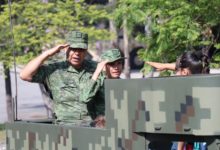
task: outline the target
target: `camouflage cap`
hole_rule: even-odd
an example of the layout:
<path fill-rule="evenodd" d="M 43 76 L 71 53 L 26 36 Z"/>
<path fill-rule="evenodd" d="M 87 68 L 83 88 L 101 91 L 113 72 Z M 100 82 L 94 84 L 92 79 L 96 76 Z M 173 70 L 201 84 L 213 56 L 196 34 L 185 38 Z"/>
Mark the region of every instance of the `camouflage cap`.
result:
<path fill-rule="evenodd" d="M 105 51 L 104 51 L 101 56 L 101 59 L 102 61 L 107 60 L 109 62 L 113 62 L 117 60 L 124 59 L 126 58 L 124 56 L 123 58 L 121 52 L 117 49 L 110 49 Z"/>
<path fill-rule="evenodd" d="M 73 48 L 88 49 L 88 34 L 80 32 L 81 31 L 72 31 L 68 33 L 66 39 L 67 43 L 71 46 L 69 47 Z"/>

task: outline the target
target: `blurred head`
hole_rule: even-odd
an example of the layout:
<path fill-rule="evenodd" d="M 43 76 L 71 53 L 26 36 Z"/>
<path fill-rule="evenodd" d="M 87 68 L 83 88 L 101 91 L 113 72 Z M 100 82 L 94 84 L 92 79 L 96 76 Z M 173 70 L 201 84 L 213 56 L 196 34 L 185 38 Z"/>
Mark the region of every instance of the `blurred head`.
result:
<path fill-rule="evenodd" d="M 67 34 L 67 38 L 66 39 L 68 44 L 70 45 L 68 50 L 67 51 L 66 55 L 67 59 L 73 67 L 78 68 L 76 69 L 80 68 L 86 55 L 88 47 L 88 34 L 80 32 L 81 31 L 72 31 Z"/>
<path fill-rule="evenodd" d="M 122 72 L 123 68 L 123 64 L 122 60 L 116 60 L 116 61 L 109 63 L 106 64 L 106 72 L 107 78 L 111 79 L 115 79 L 120 78 L 120 76 Z"/>
<path fill-rule="evenodd" d="M 204 65 L 204 63 L 202 59 L 202 55 L 197 52 L 193 51 L 186 51 L 188 52 L 184 52 L 177 60 L 176 64 L 177 68 L 177 73 L 175 74 L 180 75 L 184 75 L 199 74 L 203 73 Z"/>
<path fill-rule="evenodd" d="M 81 66 L 83 62 L 86 55 L 87 51 L 86 49 L 74 48 L 69 48 L 67 51 L 66 56 L 67 54 L 67 60 L 74 68 L 79 69 Z"/>
<path fill-rule="evenodd" d="M 121 52 L 117 49 L 108 49 L 110 50 L 106 50 L 101 56 L 102 61 L 108 61 L 108 64 L 107 62 L 105 70 L 106 72 L 107 78 L 114 79 L 115 79 L 119 78 L 122 72 L 123 68 L 123 62 L 125 58 L 122 56 Z"/>

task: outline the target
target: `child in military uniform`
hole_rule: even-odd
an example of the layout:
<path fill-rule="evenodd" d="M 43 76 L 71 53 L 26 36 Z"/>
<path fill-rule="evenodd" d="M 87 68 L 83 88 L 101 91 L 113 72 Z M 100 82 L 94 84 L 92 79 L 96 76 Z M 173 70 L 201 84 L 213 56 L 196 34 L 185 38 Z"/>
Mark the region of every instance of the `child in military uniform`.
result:
<path fill-rule="evenodd" d="M 92 78 L 93 81 L 101 80 L 100 88 L 99 89 L 96 94 L 92 99 L 93 99 L 88 107 L 88 109 L 93 119 L 94 119 L 93 126 L 99 127 L 101 128 L 105 126 L 105 108 L 104 83 L 104 79 L 119 79 L 123 69 L 123 60 L 125 59 L 122 55 L 120 51 L 117 49 L 111 49 L 104 51 L 102 55 L 101 56 L 101 61 L 97 66 L 96 70 L 93 75 Z"/>

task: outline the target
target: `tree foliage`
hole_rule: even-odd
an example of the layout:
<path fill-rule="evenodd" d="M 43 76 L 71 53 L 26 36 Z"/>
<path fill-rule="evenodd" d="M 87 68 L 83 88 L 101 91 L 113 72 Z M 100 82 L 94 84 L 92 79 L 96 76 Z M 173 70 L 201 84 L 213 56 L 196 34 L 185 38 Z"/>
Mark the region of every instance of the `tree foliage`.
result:
<path fill-rule="evenodd" d="M 78 30 L 83 31 L 89 33 L 90 43 L 98 39 L 108 39 L 110 34 L 106 29 L 97 29 L 94 25 L 97 21 L 104 20 L 108 19 L 108 13 L 103 9 L 97 9 L 97 5 L 88 5 L 81 0 L 77 1 L 69 0 L 44 3 L 39 0 L 34 0 L 28 1 L 24 0 L 20 0 L 12 3 L 11 8 L 12 21 L 13 25 L 13 32 L 10 31 L 9 12 L 9 8 L 7 4 L 1 6 L 2 11 L 0 13 L 0 42 L 1 46 L 0 53 L 0 61 L 6 62 L 11 65 L 13 57 L 13 50 L 17 51 L 16 52 L 16 58 L 19 63 L 25 63 L 40 53 L 42 49 L 49 48 L 53 46 L 58 43 L 65 42 L 65 36 L 69 31 L 74 30 Z M 14 39 L 14 44 L 12 40 L 12 39 Z"/>
<path fill-rule="evenodd" d="M 174 1 L 168 0 L 166 1 L 159 0 L 155 1 L 149 1 L 146 13 L 147 17 L 151 17 L 151 32 L 152 32 L 151 36 L 146 39 L 146 41 L 148 44 L 147 52 L 143 53 L 142 58 L 157 59 L 159 58 L 155 58 L 155 53 L 164 61 L 173 61 L 176 57 L 168 57 L 167 59 L 167 54 L 178 55 L 183 51 L 191 49 L 193 47 L 199 47 L 212 44 L 216 44 L 213 38 L 212 28 L 219 24 L 220 19 L 218 11 L 220 7 L 220 2 L 216 0 L 212 1 L 202 0 L 198 0 L 190 1 L 182 0 Z"/>
<path fill-rule="evenodd" d="M 146 1 L 142 0 L 118 0 L 117 3 L 116 8 L 112 14 L 113 17 L 115 21 L 118 28 L 122 27 L 123 25 L 123 20 L 126 19 L 127 21 L 127 27 L 128 25 L 130 35 L 131 35 L 135 26 L 135 25 L 140 24 L 144 24 L 146 18 L 146 14 L 143 10 L 144 7 L 145 9 L 145 5 Z"/>
<path fill-rule="evenodd" d="M 69 31 L 75 29 L 81 30 L 89 33 L 91 43 L 99 39 L 107 39 L 112 37 L 106 29 L 97 29 L 96 26 L 101 20 L 109 20 L 109 13 L 119 28 L 123 27 L 123 20 L 126 19 L 128 31 L 130 38 L 135 37 L 141 43 L 145 45 L 145 49 L 139 52 L 140 59 L 146 60 L 165 62 L 173 62 L 184 50 L 199 49 L 206 47 L 220 49 L 219 37 L 220 25 L 220 0 L 175 0 L 117 0 L 114 11 L 109 11 L 95 5 L 88 5 L 80 0 L 75 1 L 71 0 L 63 0 L 65 1 L 55 0 L 47 3 L 37 0 L 28 1 L 23 0 L 12 3 L 13 34 L 14 36 L 14 46 L 13 48 L 10 40 L 12 36 L 10 30 L 8 5 L 2 5 L 0 15 L 0 44 L 7 44 L 1 47 L 0 56 L 0 61 L 12 62 L 12 49 L 16 50 L 17 59 L 21 62 L 25 63 L 40 52 L 44 48 L 48 48 L 60 42 L 64 42 L 65 34 Z M 145 27 L 145 32 L 137 32 L 137 26 L 141 26 Z M 220 58 L 217 53 L 214 58 L 219 62 Z"/>
<path fill-rule="evenodd" d="M 128 20 L 130 33 L 134 31 L 136 25 L 140 25 L 145 26 L 145 32 L 140 33 L 136 33 L 136 39 L 140 42 L 146 45 L 145 49 L 138 52 L 141 59 L 145 61 L 149 61 L 171 62 L 175 61 L 177 57 L 185 50 L 200 49 L 205 47 L 215 49 L 220 49 L 219 39 L 220 23 L 220 0 L 175 0 L 177 1 L 169 0 L 119 0 L 118 7 L 116 10 L 116 15 L 117 21 L 120 25 L 120 17 L 125 16 Z M 214 56 L 215 60 L 219 59 L 219 53 Z"/>

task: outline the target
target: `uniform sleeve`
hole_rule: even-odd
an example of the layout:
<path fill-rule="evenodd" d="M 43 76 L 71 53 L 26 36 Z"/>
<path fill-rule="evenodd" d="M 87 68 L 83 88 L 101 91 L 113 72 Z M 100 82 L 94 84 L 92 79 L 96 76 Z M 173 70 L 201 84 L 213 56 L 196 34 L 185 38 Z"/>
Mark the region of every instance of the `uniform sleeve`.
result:
<path fill-rule="evenodd" d="M 48 69 L 47 65 L 43 65 L 39 67 L 36 73 L 32 78 L 32 82 L 35 82 L 40 83 L 44 82 L 47 76 L 47 67 Z"/>
<path fill-rule="evenodd" d="M 32 78 L 32 82 L 43 83 L 49 75 L 53 72 L 58 68 L 58 66 L 55 62 L 54 64 L 46 64 L 39 67 L 36 73 Z"/>
<path fill-rule="evenodd" d="M 99 89 L 103 87 L 102 85 L 104 84 L 104 78 L 105 80 L 104 76 L 100 75 L 102 76 L 98 76 L 100 77 L 95 81 L 92 79 L 88 80 L 88 81 L 82 89 L 80 96 L 80 101 L 82 101 L 86 103 L 92 100 L 95 96 Z"/>

